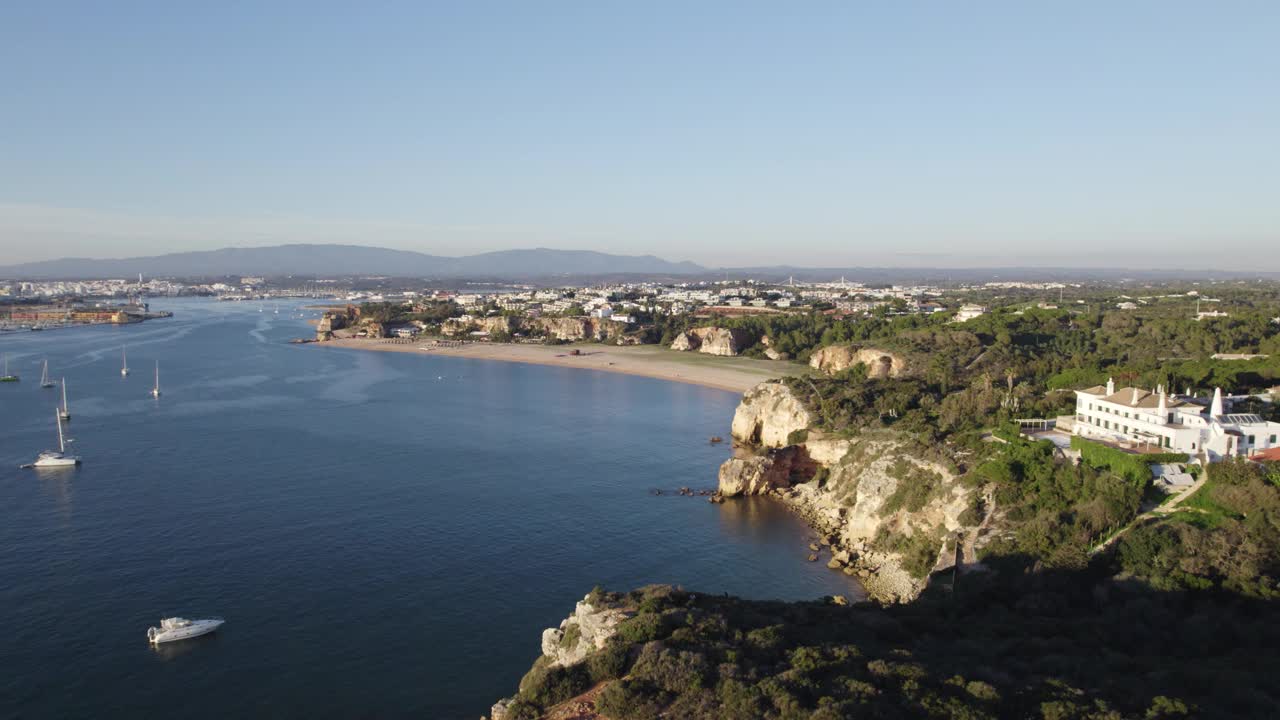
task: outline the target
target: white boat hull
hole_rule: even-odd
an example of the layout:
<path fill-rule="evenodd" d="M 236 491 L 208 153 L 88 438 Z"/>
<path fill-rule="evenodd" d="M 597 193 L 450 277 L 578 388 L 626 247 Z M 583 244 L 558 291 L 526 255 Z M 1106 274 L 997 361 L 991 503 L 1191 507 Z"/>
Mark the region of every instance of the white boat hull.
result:
<path fill-rule="evenodd" d="M 158 644 L 185 640 L 205 635 L 213 632 L 226 622 L 222 619 L 212 618 L 200 620 L 186 621 L 187 624 L 174 627 L 165 627 L 163 622 L 161 628 L 150 627 L 147 633 L 149 641 L 153 644 Z"/>
<path fill-rule="evenodd" d="M 73 467 L 81 463 L 79 456 L 74 456 L 59 454 L 54 455 L 41 455 L 31 466 L 35 468 L 56 468 Z"/>

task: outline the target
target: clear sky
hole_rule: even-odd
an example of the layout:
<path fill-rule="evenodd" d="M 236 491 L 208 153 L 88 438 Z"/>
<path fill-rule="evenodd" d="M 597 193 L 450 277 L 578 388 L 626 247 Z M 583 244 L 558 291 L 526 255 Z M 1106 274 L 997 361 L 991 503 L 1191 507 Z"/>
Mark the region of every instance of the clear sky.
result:
<path fill-rule="evenodd" d="M 348 242 L 453 254 L 536 246 L 653 254 L 717 266 L 750 264 L 944 266 L 1031 264 L 1280 269 L 1280 2 L 654 2 L 171 2 L 41 2 L 7 2 L 0 24 L 0 265 L 67 255 L 109 257 L 290 242 Z"/>

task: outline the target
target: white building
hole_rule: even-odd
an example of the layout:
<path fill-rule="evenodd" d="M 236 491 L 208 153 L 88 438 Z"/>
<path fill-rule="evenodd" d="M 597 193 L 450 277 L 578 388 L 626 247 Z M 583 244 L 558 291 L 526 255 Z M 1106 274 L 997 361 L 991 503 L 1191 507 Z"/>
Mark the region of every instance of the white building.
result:
<path fill-rule="evenodd" d="M 1160 387 L 1154 392 L 1132 387 L 1117 390 L 1110 379 L 1107 385 L 1076 391 L 1077 401 L 1074 434 L 1103 441 L 1154 445 L 1172 452 L 1181 452 L 1196 456 L 1203 454 L 1211 461 L 1237 456 L 1246 457 L 1261 451 L 1279 446 L 1280 423 L 1269 422 L 1255 414 L 1229 414 L 1225 412 L 1221 390 L 1217 388 L 1207 408 L 1201 400 L 1168 394 Z"/>
<path fill-rule="evenodd" d="M 964 322 L 986 314 L 987 308 L 983 306 L 975 304 L 965 304 L 960 307 L 955 316 L 954 322 Z"/>

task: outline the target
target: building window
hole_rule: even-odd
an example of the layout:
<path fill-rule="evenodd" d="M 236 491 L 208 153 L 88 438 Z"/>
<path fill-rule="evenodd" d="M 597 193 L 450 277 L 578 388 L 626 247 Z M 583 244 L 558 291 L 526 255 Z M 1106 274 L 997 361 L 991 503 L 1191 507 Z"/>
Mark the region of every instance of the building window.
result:
<path fill-rule="evenodd" d="M 1247 444 L 1251 445 L 1255 444 L 1255 437 L 1254 435 L 1250 435 L 1248 436 L 1247 437 Z"/>
<path fill-rule="evenodd" d="M 1166 449 L 1171 447 L 1171 441 L 1169 437 L 1164 437 L 1163 440 L 1163 445 Z"/>
<path fill-rule="evenodd" d="M 1277 440 L 1277 436 L 1273 434 L 1273 435 L 1270 436 L 1269 440 L 1269 444 L 1273 446 L 1276 444 Z"/>

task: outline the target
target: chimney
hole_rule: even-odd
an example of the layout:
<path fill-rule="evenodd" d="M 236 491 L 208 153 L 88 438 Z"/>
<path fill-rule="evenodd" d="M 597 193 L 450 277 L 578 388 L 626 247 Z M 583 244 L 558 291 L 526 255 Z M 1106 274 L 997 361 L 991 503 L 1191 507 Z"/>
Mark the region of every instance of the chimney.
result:
<path fill-rule="evenodd" d="M 1159 396 L 1158 415 L 1157 423 L 1162 425 L 1166 424 L 1168 415 L 1167 411 L 1166 398 L 1162 388 Z"/>
<path fill-rule="evenodd" d="M 1216 387 L 1214 393 L 1210 410 L 1210 418 L 1220 418 L 1224 413 L 1223 399 L 1220 387 Z"/>
<path fill-rule="evenodd" d="M 1106 385 L 1106 392 L 1108 396 L 1109 396 L 1115 393 L 1115 387 L 1113 379 L 1109 378 Z"/>
<path fill-rule="evenodd" d="M 1137 406 L 1139 401 L 1139 389 L 1135 387 L 1132 390 L 1131 405 Z"/>

